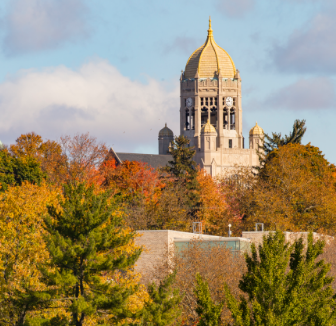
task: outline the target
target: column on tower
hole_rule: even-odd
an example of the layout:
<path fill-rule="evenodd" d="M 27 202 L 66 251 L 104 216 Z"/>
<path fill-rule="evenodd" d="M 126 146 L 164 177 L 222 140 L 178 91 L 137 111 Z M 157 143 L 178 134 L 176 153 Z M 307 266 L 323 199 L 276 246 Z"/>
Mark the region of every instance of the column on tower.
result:
<path fill-rule="evenodd" d="M 200 148 L 201 144 L 200 143 L 201 120 L 201 112 L 200 101 L 198 92 L 199 84 L 198 72 L 196 72 L 195 79 L 194 107 L 195 113 L 194 130 L 195 128 L 194 139 L 194 145 L 196 148 Z"/>
<path fill-rule="evenodd" d="M 218 126 L 217 130 L 218 138 L 217 143 L 220 148 L 224 147 L 224 135 L 223 131 L 224 127 L 223 114 L 224 116 L 223 105 L 223 100 L 222 102 L 223 95 L 222 78 L 222 74 L 220 69 L 219 68 L 218 77 L 218 86 L 217 105 L 217 116 Z"/>

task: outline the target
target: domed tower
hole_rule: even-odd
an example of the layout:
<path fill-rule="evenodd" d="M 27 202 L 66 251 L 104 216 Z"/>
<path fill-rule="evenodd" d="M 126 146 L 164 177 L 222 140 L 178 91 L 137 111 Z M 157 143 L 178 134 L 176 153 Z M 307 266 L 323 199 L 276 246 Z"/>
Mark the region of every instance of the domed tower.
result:
<path fill-rule="evenodd" d="M 180 82 L 180 92 L 181 96 L 180 113 L 180 133 L 190 139 L 190 145 L 202 150 L 202 146 L 200 136 L 201 129 L 208 121 L 215 129 L 217 134 L 216 139 L 216 149 L 235 148 L 240 149 L 244 147 L 243 141 L 242 130 L 241 89 L 241 81 L 239 72 L 230 56 L 226 51 L 216 44 L 211 26 L 211 19 L 210 19 L 207 39 L 201 47 L 195 50 L 188 60 L 184 72 L 182 71 Z"/>
<path fill-rule="evenodd" d="M 174 135 L 172 130 L 167 127 L 167 123 L 166 123 L 164 128 L 160 130 L 158 137 L 159 150 L 159 154 L 162 155 L 168 155 L 169 153 L 169 148 L 171 143 L 174 139 Z"/>
<path fill-rule="evenodd" d="M 264 133 L 263 129 L 259 126 L 257 122 L 256 121 L 256 125 L 250 130 L 249 135 L 249 148 L 254 150 L 258 150 L 259 149 L 259 145 L 262 146 L 263 139 L 264 135 Z"/>

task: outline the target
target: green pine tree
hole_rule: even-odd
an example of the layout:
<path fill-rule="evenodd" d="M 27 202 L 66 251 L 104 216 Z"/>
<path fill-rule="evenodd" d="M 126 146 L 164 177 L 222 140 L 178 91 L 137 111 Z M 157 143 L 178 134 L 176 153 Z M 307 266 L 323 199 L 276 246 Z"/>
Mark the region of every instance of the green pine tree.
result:
<path fill-rule="evenodd" d="M 117 214 L 113 214 L 117 204 L 109 204 L 109 193 L 95 194 L 93 186 L 88 187 L 84 184 L 64 186 L 64 198 L 61 202 L 62 212 L 55 207 L 48 207 L 49 216 L 45 218 L 46 229 L 49 234 L 46 239 L 47 245 L 51 258 L 51 263 L 50 267 L 54 268 L 54 272 L 43 270 L 48 285 L 56 287 L 50 294 L 54 300 L 61 299 L 65 302 L 69 302 L 67 309 L 72 315 L 69 325 L 83 326 L 87 316 L 103 314 L 106 318 L 108 316 L 114 320 L 125 317 L 127 299 L 136 289 L 125 289 L 113 280 L 113 272 L 124 270 L 134 265 L 142 250 L 131 253 L 124 252 L 120 249 L 134 239 L 134 233 L 123 234 L 123 220 Z M 56 320 L 52 320 L 49 324 L 53 324 Z"/>
<path fill-rule="evenodd" d="M 216 326 L 220 325 L 221 319 L 221 314 L 223 307 L 223 302 L 218 303 L 214 303 L 211 296 L 208 284 L 205 280 L 204 282 L 202 278 L 197 272 L 196 279 L 197 284 L 194 291 L 197 299 L 197 304 L 196 311 L 199 317 L 198 326 Z"/>
<path fill-rule="evenodd" d="M 293 129 L 288 136 L 286 134 L 283 138 L 281 134 L 282 133 L 272 133 L 272 137 L 267 134 L 264 135 L 264 139 L 263 146 L 260 147 L 261 152 L 263 152 L 263 157 L 266 156 L 275 149 L 290 143 L 297 144 L 301 144 L 302 139 L 307 129 L 305 126 L 306 121 L 304 120 L 297 120 L 299 119 L 295 120 L 293 125 Z"/>
<path fill-rule="evenodd" d="M 309 234 L 306 249 L 302 239 L 297 240 L 292 244 L 286 243 L 284 234 L 280 231 L 263 238 L 263 245 L 260 245 L 258 251 L 253 244 L 251 255 L 246 254 L 247 272 L 240 281 L 239 288 L 247 295 L 239 300 L 234 298 L 227 286 L 224 287 L 227 300 L 227 305 L 231 312 L 234 320 L 234 325 L 245 326 L 255 326 L 316 325 L 335 326 L 336 300 L 331 285 L 333 278 L 327 276 L 331 266 L 319 259 L 324 247 L 324 242 L 320 240 L 314 243 L 312 233 Z"/>
<path fill-rule="evenodd" d="M 173 288 L 172 286 L 175 280 L 176 272 L 174 272 L 166 277 L 165 279 L 160 282 L 158 287 L 154 282 L 148 286 L 149 301 L 145 303 L 145 305 L 143 309 L 137 317 L 139 320 L 139 322 L 132 325 L 147 326 L 168 326 L 173 324 L 177 321 L 181 314 L 181 310 L 179 306 L 182 300 L 178 290 Z"/>
<path fill-rule="evenodd" d="M 199 206 L 200 197 L 198 192 L 199 186 L 197 179 L 197 167 L 196 163 L 193 159 L 196 151 L 193 147 L 189 148 L 190 140 L 182 135 L 183 136 L 176 137 L 172 144 L 170 152 L 174 160 L 168 162 L 169 164 L 165 170 L 170 173 L 183 182 L 186 188 L 187 192 L 187 199 L 186 203 L 189 207 L 189 213 L 191 220 L 195 215 Z"/>

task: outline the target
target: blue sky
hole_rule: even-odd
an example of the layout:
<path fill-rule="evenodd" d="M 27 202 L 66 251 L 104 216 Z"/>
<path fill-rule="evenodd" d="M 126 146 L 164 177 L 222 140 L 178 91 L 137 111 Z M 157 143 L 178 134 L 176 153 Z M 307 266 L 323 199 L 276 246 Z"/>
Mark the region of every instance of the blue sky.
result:
<path fill-rule="evenodd" d="M 331 0 L 210 0 L 206 1 L 188 0 L 155 1 L 151 0 L 3 0 L 0 5 L 0 58 L 1 62 L 0 79 L 0 139 L 5 143 L 12 143 L 20 134 L 35 131 L 45 138 L 58 139 L 61 135 L 88 132 L 120 152 L 157 153 L 157 134 L 166 121 L 177 135 L 179 131 L 179 76 L 192 52 L 205 42 L 210 14 L 216 42 L 230 54 L 241 73 L 243 84 L 243 111 L 244 137 L 248 138 L 248 132 L 257 120 L 267 133 L 275 132 L 289 133 L 295 119 L 306 119 L 308 130 L 303 142 L 320 147 L 329 161 L 336 163 L 334 147 L 336 113 L 335 108 L 336 36 L 336 4 Z"/>

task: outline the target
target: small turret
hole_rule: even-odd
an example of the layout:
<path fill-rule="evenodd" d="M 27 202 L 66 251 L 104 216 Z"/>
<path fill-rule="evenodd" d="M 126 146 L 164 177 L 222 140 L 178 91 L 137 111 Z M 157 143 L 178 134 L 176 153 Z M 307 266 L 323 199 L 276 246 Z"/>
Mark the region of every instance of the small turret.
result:
<path fill-rule="evenodd" d="M 259 145 L 262 146 L 263 139 L 264 135 L 264 132 L 262 128 L 256 123 L 256 125 L 250 130 L 249 135 L 249 148 L 252 149 L 258 150 L 259 149 Z"/>
<path fill-rule="evenodd" d="M 206 124 L 202 127 L 201 132 L 201 148 L 205 151 L 216 151 L 216 144 L 217 132 L 214 126 L 210 124 L 209 119 L 208 119 Z"/>
<path fill-rule="evenodd" d="M 169 148 L 171 144 L 171 143 L 174 139 L 174 135 L 172 130 L 167 127 L 167 123 L 165 123 L 165 127 L 164 128 L 160 130 L 158 137 L 159 153 L 161 155 L 168 155 L 169 153 Z"/>

